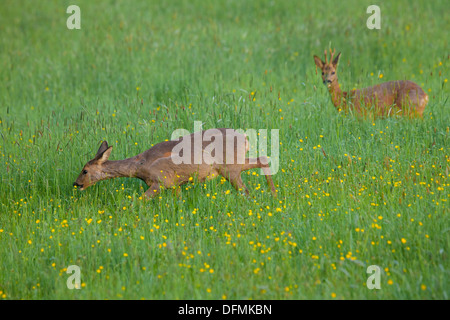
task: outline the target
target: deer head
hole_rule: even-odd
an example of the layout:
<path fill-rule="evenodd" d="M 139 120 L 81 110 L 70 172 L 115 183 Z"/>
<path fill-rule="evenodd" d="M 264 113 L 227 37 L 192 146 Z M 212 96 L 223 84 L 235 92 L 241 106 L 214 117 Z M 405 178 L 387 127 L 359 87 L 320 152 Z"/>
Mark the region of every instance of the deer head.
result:
<path fill-rule="evenodd" d="M 329 88 L 330 88 L 333 82 L 337 81 L 337 68 L 341 53 L 339 53 L 334 59 L 335 52 L 335 48 L 333 52 L 332 52 L 330 48 L 330 62 L 327 61 L 327 53 L 326 49 L 324 52 L 325 56 L 325 62 L 322 61 L 319 57 L 315 56 L 314 57 L 315 63 L 318 68 L 322 70 L 322 78 L 324 85 L 325 85 Z"/>
<path fill-rule="evenodd" d="M 103 141 L 94 158 L 85 164 L 80 174 L 76 180 L 73 185 L 83 190 L 99 181 L 107 178 L 106 173 L 102 171 L 102 166 L 108 159 L 112 151 L 112 147 L 108 147 L 108 143 L 105 141 Z"/>

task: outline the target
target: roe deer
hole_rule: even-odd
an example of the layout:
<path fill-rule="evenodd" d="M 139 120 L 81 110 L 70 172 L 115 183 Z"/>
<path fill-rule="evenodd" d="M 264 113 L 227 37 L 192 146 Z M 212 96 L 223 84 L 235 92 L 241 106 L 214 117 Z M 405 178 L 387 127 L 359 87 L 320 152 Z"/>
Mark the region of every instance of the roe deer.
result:
<path fill-rule="evenodd" d="M 255 168 L 261 168 L 271 189 L 272 195 L 277 196 L 272 179 L 267 157 L 249 158 L 245 157 L 249 144 L 246 136 L 232 129 L 223 129 L 211 129 L 187 135 L 176 140 L 166 141 L 157 144 L 141 154 L 124 160 L 112 161 L 108 160 L 112 150 L 106 141 L 103 141 L 94 158 L 87 163 L 73 185 L 83 190 L 101 180 L 119 177 L 132 177 L 142 179 L 150 188 L 143 194 L 148 198 L 152 198 L 160 192 L 160 187 L 168 188 L 178 186 L 188 182 L 195 174 L 200 182 L 214 178 L 220 175 L 226 179 L 238 190 L 242 190 L 248 195 L 249 193 L 241 178 L 241 172 L 247 170 Z M 176 151 L 182 145 L 187 144 L 188 148 Z M 180 157 L 187 156 L 187 161 L 179 162 Z"/>
<path fill-rule="evenodd" d="M 421 118 L 428 101 L 428 96 L 419 85 L 413 82 L 404 80 L 386 82 L 362 89 L 353 90 L 349 92 L 342 92 L 337 77 L 337 68 L 341 53 L 334 58 L 335 50 L 332 52 L 330 48 L 330 62 L 327 61 L 327 52 L 325 49 L 325 63 L 319 57 L 314 56 L 315 63 L 322 71 L 322 78 L 323 82 L 327 87 L 334 105 L 337 109 L 346 111 L 351 110 L 357 113 L 362 114 L 368 111 L 372 108 L 374 112 L 374 115 L 387 116 L 397 113 L 405 115 L 413 116 L 417 115 Z"/>

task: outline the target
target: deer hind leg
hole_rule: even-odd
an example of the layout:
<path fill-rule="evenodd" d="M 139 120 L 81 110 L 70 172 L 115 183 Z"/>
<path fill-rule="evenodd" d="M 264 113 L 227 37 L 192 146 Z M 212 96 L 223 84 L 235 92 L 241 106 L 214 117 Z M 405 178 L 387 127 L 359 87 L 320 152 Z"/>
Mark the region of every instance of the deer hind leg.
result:
<path fill-rule="evenodd" d="M 265 155 L 257 158 L 247 158 L 245 159 L 245 163 L 243 166 L 241 171 L 244 171 L 256 168 L 261 168 L 266 178 L 268 185 L 271 189 L 271 193 L 276 197 L 276 191 L 272 178 L 272 176 L 268 159 Z"/>

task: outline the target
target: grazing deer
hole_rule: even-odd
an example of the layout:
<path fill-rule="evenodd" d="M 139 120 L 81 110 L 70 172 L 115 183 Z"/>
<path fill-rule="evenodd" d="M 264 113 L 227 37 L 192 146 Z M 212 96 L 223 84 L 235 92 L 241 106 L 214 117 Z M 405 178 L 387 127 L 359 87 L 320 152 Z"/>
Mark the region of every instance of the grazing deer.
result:
<path fill-rule="evenodd" d="M 372 108 L 374 112 L 374 115 L 387 116 L 397 112 L 404 115 L 414 116 L 417 115 L 421 118 L 428 101 L 428 96 L 419 85 L 413 82 L 404 80 L 387 82 L 362 89 L 353 90 L 349 92 L 343 92 L 340 87 L 337 77 L 337 68 L 341 53 L 334 58 L 335 50 L 332 52 L 330 48 L 330 62 L 327 61 L 327 52 L 325 49 L 325 63 L 319 57 L 314 56 L 315 63 L 318 68 L 322 70 L 322 78 L 323 82 L 327 87 L 334 105 L 337 109 L 346 111 L 351 110 L 360 114 L 364 113 Z"/>
<path fill-rule="evenodd" d="M 261 167 L 271 189 L 272 195 L 277 196 L 272 179 L 267 157 L 263 156 L 256 158 L 246 158 L 245 155 L 249 148 L 247 136 L 232 129 L 210 129 L 182 137 L 178 139 L 159 143 L 141 154 L 124 160 L 112 161 L 108 160 L 112 150 L 106 141 L 103 141 L 94 158 L 87 163 L 73 185 L 83 190 L 101 180 L 119 177 L 132 177 L 141 179 L 150 187 L 144 194 L 148 199 L 157 195 L 162 187 L 167 188 L 175 187 L 187 183 L 195 174 L 199 182 L 214 178 L 220 175 L 226 179 L 238 190 L 243 190 L 248 196 L 249 192 L 241 178 L 241 172 L 247 170 Z M 186 144 L 187 148 L 176 151 Z M 186 160 L 180 163 L 180 156 Z"/>

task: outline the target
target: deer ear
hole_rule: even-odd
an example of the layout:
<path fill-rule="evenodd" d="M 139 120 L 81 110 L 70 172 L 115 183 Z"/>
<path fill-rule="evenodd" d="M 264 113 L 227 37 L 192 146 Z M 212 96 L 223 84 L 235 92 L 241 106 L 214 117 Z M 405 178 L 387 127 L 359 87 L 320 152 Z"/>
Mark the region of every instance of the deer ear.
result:
<path fill-rule="evenodd" d="M 314 59 L 316 66 L 320 68 L 321 69 L 323 69 L 323 67 L 325 64 L 320 58 L 315 55 L 314 58 Z"/>
<path fill-rule="evenodd" d="M 97 152 L 96 157 L 96 158 L 98 157 L 107 150 L 109 146 L 108 145 L 107 141 L 103 141 L 100 147 Z"/>
<path fill-rule="evenodd" d="M 332 63 L 335 68 L 337 67 L 340 57 L 341 53 L 339 53 L 335 58 Z"/>
<path fill-rule="evenodd" d="M 104 152 L 99 155 L 96 156 L 95 161 L 96 159 L 98 164 L 102 164 L 107 161 L 112 151 L 112 146 L 110 147 L 108 147 Z"/>

